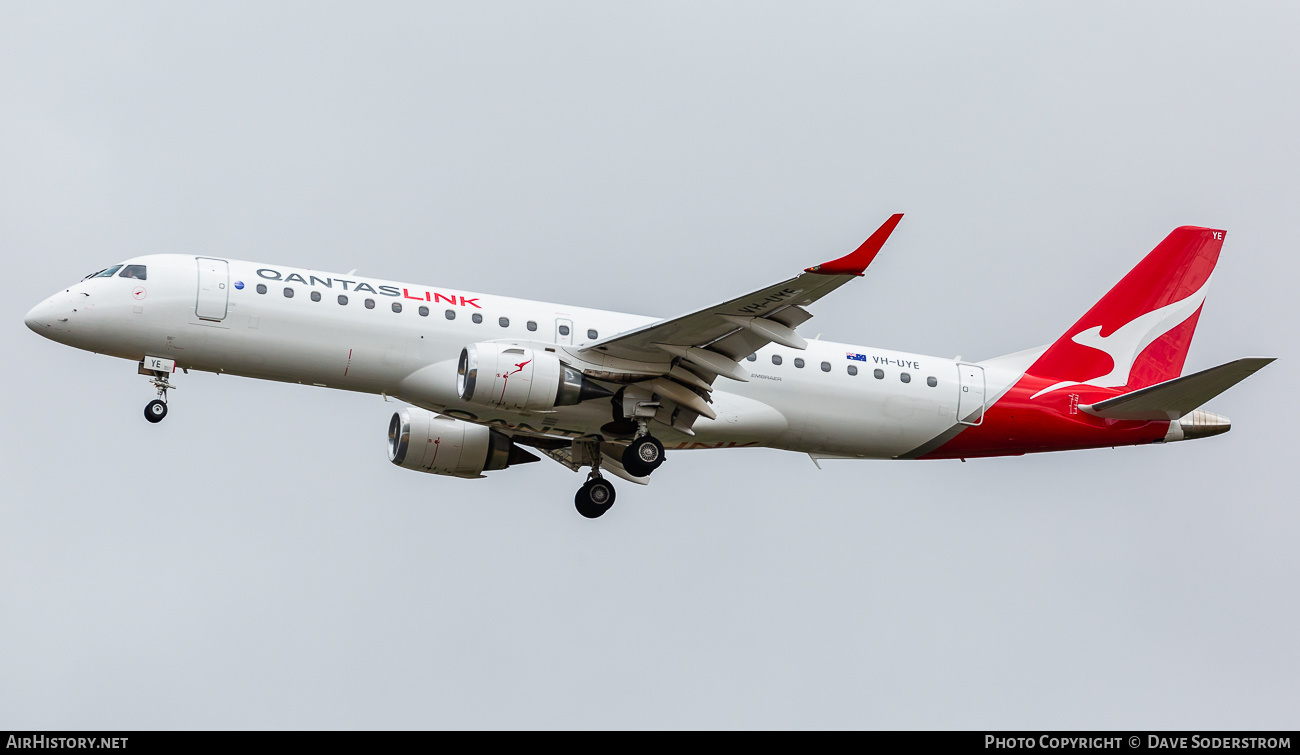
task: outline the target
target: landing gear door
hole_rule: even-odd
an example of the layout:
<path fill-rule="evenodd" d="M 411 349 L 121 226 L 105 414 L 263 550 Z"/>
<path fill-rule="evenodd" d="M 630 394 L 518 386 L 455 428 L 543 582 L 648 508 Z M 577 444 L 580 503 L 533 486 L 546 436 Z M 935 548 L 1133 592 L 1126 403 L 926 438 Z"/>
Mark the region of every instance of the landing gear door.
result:
<path fill-rule="evenodd" d="M 556 329 L 555 340 L 558 345 L 573 345 L 573 324 L 569 319 L 556 318 Z"/>
<path fill-rule="evenodd" d="M 197 317 L 204 320 L 221 322 L 226 317 L 228 309 L 229 283 L 228 261 L 210 258 L 196 258 L 198 269 L 198 288 L 196 308 L 195 312 Z"/>
<path fill-rule="evenodd" d="M 960 388 L 958 406 L 957 419 L 960 424 L 975 426 L 982 424 L 985 405 L 985 397 L 986 387 L 984 369 L 980 366 L 968 364 L 958 364 Z"/>

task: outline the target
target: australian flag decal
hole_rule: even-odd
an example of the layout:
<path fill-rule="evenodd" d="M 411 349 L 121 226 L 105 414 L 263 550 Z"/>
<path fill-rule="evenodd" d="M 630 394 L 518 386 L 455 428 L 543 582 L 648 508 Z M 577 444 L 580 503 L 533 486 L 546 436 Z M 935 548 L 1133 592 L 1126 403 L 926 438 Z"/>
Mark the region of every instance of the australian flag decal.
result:
<path fill-rule="evenodd" d="M 854 361 L 866 362 L 868 360 L 864 354 L 854 353 L 847 353 L 847 359 Z"/>

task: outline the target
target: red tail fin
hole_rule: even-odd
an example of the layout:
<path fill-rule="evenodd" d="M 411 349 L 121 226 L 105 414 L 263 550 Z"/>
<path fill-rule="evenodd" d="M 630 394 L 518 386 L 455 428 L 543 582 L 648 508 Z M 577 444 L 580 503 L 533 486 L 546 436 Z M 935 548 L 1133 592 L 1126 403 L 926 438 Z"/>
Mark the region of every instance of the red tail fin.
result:
<path fill-rule="evenodd" d="M 1137 389 L 1180 376 L 1210 280 L 1225 237 L 1223 230 L 1186 226 L 1175 229 L 1031 366 L 1028 373 L 1062 381 L 1039 393 L 1074 384 Z"/>

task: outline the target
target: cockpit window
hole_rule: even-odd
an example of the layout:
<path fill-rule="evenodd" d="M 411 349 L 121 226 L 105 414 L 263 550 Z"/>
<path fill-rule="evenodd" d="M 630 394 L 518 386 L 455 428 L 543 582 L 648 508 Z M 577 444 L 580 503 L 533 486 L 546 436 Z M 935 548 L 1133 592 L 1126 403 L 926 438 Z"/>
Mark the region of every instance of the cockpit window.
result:
<path fill-rule="evenodd" d="M 112 277 L 118 270 L 122 268 L 122 265 L 116 265 L 87 276 L 85 279 L 104 277 Z"/>
<path fill-rule="evenodd" d="M 119 277 L 136 279 L 141 280 L 147 280 L 147 271 L 145 265 L 128 265 L 120 272 Z"/>

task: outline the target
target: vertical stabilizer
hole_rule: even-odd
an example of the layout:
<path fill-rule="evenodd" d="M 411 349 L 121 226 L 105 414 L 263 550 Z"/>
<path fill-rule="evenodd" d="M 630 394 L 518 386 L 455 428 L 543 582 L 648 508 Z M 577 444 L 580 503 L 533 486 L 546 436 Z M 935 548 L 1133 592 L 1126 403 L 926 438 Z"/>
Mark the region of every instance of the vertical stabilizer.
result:
<path fill-rule="evenodd" d="M 1174 230 L 1075 324 L 1043 353 L 1028 370 L 1030 374 L 1059 381 L 1035 395 L 1039 395 L 1069 385 L 1084 385 L 1135 390 L 1180 376 L 1213 272 L 1226 234 L 1223 230 L 1186 226 Z"/>

